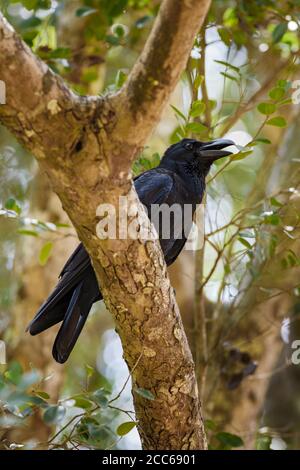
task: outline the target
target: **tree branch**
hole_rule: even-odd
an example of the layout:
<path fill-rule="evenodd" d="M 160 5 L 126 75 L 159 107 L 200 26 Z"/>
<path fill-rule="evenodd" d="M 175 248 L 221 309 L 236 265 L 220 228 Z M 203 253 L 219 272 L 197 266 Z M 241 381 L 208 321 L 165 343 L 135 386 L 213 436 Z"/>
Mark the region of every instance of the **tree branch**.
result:
<path fill-rule="evenodd" d="M 1 49 L 0 78 L 6 85 L 6 104 L 0 107 L 0 120 L 21 142 L 26 148 L 32 151 L 37 158 L 46 159 L 45 151 L 47 150 L 47 158 L 53 157 L 56 151 L 58 155 L 69 153 L 80 127 L 79 120 L 81 114 L 74 114 L 74 110 L 79 107 L 84 100 L 72 93 L 61 78 L 50 70 L 47 65 L 34 55 L 30 48 L 23 42 L 0 12 L 0 45 Z M 51 126 L 51 133 L 47 132 Z"/>
<path fill-rule="evenodd" d="M 273 69 L 260 88 L 250 97 L 246 103 L 240 105 L 235 111 L 230 118 L 227 119 L 226 124 L 222 127 L 221 134 L 222 135 L 226 134 L 238 121 L 244 114 L 252 110 L 267 93 L 272 85 L 277 80 L 279 75 L 286 67 L 290 61 L 289 59 L 284 61 L 279 61 L 275 64 Z"/>
<path fill-rule="evenodd" d="M 134 141 L 134 147 L 142 146 L 158 121 L 163 110 L 185 67 L 197 33 L 201 28 L 212 0 L 164 0 L 143 51 L 136 63 L 119 97 L 121 101 L 118 130 L 120 127 L 127 135 L 127 141 Z"/>

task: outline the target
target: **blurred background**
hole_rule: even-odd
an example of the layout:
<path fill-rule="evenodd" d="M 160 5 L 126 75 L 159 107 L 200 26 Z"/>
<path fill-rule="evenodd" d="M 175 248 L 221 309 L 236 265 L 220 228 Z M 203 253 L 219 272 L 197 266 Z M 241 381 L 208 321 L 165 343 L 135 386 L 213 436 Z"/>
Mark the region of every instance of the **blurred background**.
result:
<path fill-rule="evenodd" d="M 193 137 L 202 140 L 225 136 L 237 143 L 234 155 L 216 163 L 208 179 L 205 206 L 205 239 L 201 250 L 184 252 L 169 270 L 196 365 L 209 442 L 212 449 L 250 448 L 267 449 L 300 449 L 300 323 L 300 248 L 299 244 L 300 124 L 300 1 L 247 0 L 215 0 L 203 28 L 197 37 L 186 69 L 155 131 L 133 166 L 134 175 L 157 165 L 167 146 L 185 137 Z M 68 362 L 64 366 L 54 363 L 51 353 L 56 328 L 37 337 L 30 337 L 25 331 L 26 326 L 56 283 L 60 270 L 79 241 L 59 201 L 33 159 L 4 128 L 0 128 L 0 338 L 5 342 L 8 364 L 0 366 L 0 449 L 70 448 L 139 449 L 140 443 L 134 420 L 129 373 L 122 356 L 122 348 L 110 315 L 102 303 L 96 304 Z M 0 9 L 30 47 L 79 94 L 104 94 L 118 90 L 124 83 L 148 36 L 161 2 L 154 0 L 38 0 L 2 1 Z"/>

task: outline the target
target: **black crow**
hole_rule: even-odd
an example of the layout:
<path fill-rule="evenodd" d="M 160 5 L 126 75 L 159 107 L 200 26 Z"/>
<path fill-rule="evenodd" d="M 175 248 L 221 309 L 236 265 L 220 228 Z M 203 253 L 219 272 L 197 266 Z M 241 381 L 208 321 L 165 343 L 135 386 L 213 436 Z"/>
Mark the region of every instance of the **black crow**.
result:
<path fill-rule="evenodd" d="M 218 159 L 232 153 L 222 149 L 235 144 L 231 140 L 219 139 L 209 142 L 202 142 L 192 139 L 184 139 L 167 149 L 158 167 L 147 171 L 135 178 L 134 185 L 140 200 L 144 204 L 151 220 L 151 206 L 165 204 L 169 205 L 178 204 L 182 207 L 187 204 L 192 205 L 192 214 L 196 208 L 196 205 L 201 203 L 205 189 L 205 178 L 213 162 Z M 99 289 L 96 277 L 88 254 L 83 245 L 80 244 L 68 260 L 61 273 L 56 287 L 41 307 L 27 328 L 33 336 L 38 334 L 57 323 L 62 322 L 53 347 L 53 358 L 60 363 L 64 363 L 68 358 L 84 325 L 93 303 L 103 298 Z M 173 222 L 170 224 L 172 228 L 169 238 L 164 238 L 159 226 L 158 233 L 161 246 L 167 265 L 172 264 L 176 259 L 183 248 L 186 241 L 188 231 L 180 229 L 179 237 Z M 192 224 L 192 220 L 182 222 L 189 230 Z"/>

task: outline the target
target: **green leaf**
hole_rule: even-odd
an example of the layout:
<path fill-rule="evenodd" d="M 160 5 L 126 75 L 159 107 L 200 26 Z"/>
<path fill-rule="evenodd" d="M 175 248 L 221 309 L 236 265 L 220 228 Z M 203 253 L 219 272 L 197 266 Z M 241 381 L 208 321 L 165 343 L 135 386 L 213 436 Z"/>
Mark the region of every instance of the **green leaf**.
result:
<path fill-rule="evenodd" d="M 23 4 L 26 9 L 31 10 L 36 9 L 38 4 L 38 0 L 21 0 L 22 5 Z"/>
<path fill-rule="evenodd" d="M 235 43 L 239 46 L 245 45 L 247 42 L 247 37 L 248 37 L 243 30 L 239 29 L 236 29 L 233 33 L 233 39 Z"/>
<path fill-rule="evenodd" d="M 34 225 L 36 225 L 43 230 L 54 232 L 56 232 L 57 227 L 56 224 L 49 222 L 36 221 L 38 222 L 36 223 L 35 221 L 31 223 Z"/>
<path fill-rule="evenodd" d="M 38 237 L 38 233 L 37 232 L 33 230 L 23 229 L 18 229 L 17 232 L 22 235 Z"/>
<path fill-rule="evenodd" d="M 57 223 L 55 224 L 57 228 L 71 228 L 70 224 L 64 223 Z"/>
<path fill-rule="evenodd" d="M 47 393 L 43 391 L 35 391 L 35 393 L 36 395 L 44 400 L 46 400 L 50 399 L 50 395 Z"/>
<path fill-rule="evenodd" d="M 272 441 L 272 437 L 270 436 L 265 435 L 261 435 L 257 437 L 256 444 L 256 450 L 269 450 Z"/>
<path fill-rule="evenodd" d="M 208 430 L 215 431 L 217 427 L 216 423 L 212 420 L 210 419 L 206 419 L 204 423 L 205 429 Z"/>
<path fill-rule="evenodd" d="M 122 71 L 123 70 L 118 70 L 115 81 L 116 89 L 120 89 L 126 81 L 127 77 L 127 74 Z"/>
<path fill-rule="evenodd" d="M 171 107 L 178 116 L 185 121 L 187 120 L 187 119 L 183 113 L 176 107 L 174 105 L 170 105 Z"/>
<path fill-rule="evenodd" d="M 10 365 L 8 370 L 4 373 L 5 378 L 16 385 L 21 381 L 23 372 L 22 367 L 17 361 L 13 361 Z"/>
<path fill-rule="evenodd" d="M 277 207 L 283 207 L 283 204 L 276 199 L 275 197 L 271 197 L 270 200 L 271 205 Z"/>
<path fill-rule="evenodd" d="M 147 390 L 143 388 L 137 388 L 136 387 L 135 392 L 144 398 L 148 400 L 155 400 L 155 398 L 151 391 Z"/>
<path fill-rule="evenodd" d="M 120 15 L 121 15 L 126 6 L 128 2 L 128 0 L 113 0 L 115 1 L 110 0 L 108 1 L 106 0 L 104 3 L 106 4 L 105 9 L 106 7 L 107 12 L 111 19 Z"/>
<path fill-rule="evenodd" d="M 245 238 L 256 238 L 255 234 L 248 230 L 246 231 L 247 230 L 240 232 L 239 235 L 240 237 Z"/>
<path fill-rule="evenodd" d="M 281 87 L 274 87 L 269 93 L 270 98 L 277 101 L 281 100 L 284 97 L 285 93 L 285 89 Z"/>
<path fill-rule="evenodd" d="M 178 143 L 180 140 L 186 136 L 185 131 L 182 126 L 177 126 L 172 133 L 170 137 L 170 144 Z"/>
<path fill-rule="evenodd" d="M 238 78 L 226 72 L 221 72 L 221 76 L 222 75 L 226 78 L 233 81 L 237 82 L 239 81 Z"/>
<path fill-rule="evenodd" d="M 53 243 L 51 242 L 47 242 L 42 248 L 40 251 L 39 256 L 39 262 L 41 266 L 47 265 L 46 264 L 51 254 L 53 247 Z"/>
<path fill-rule="evenodd" d="M 94 442 L 102 442 L 106 440 L 107 439 L 113 439 L 112 432 L 108 426 L 104 425 L 99 425 L 98 423 L 92 422 L 88 422 L 87 424 L 87 428 L 89 436 L 90 439 Z"/>
<path fill-rule="evenodd" d="M 154 167 L 158 166 L 161 160 L 160 154 L 157 152 L 156 152 L 152 155 L 151 159 L 152 163 L 152 167 Z"/>
<path fill-rule="evenodd" d="M 246 248 L 251 249 L 252 249 L 252 247 L 250 243 L 248 241 L 241 237 L 239 237 L 238 240 L 241 244 L 243 244 Z"/>
<path fill-rule="evenodd" d="M 86 83 L 90 83 L 97 80 L 99 75 L 98 74 L 97 70 L 93 69 L 85 69 L 82 74 L 82 81 L 84 81 Z"/>
<path fill-rule="evenodd" d="M 226 46 L 230 46 L 231 42 L 231 35 L 229 31 L 225 28 L 218 28 L 218 33 L 221 39 Z"/>
<path fill-rule="evenodd" d="M 6 201 L 5 206 L 5 208 L 9 210 L 11 210 L 15 212 L 16 212 L 19 216 L 21 212 L 21 208 L 20 206 L 14 198 L 10 198 Z"/>
<path fill-rule="evenodd" d="M 238 24 L 238 20 L 239 22 L 236 12 L 237 14 L 237 8 L 230 7 L 226 9 L 223 15 L 223 21 L 226 26 L 231 27 L 235 26 Z"/>
<path fill-rule="evenodd" d="M 226 275 L 230 274 L 231 272 L 231 268 L 229 263 L 226 263 L 224 266 L 224 271 Z"/>
<path fill-rule="evenodd" d="M 195 89 L 199 89 L 199 88 L 202 84 L 204 80 L 204 76 L 202 75 L 197 75 L 194 81 L 193 85 Z"/>
<path fill-rule="evenodd" d="M 273 42 L 276 43 L 278 43 L 282 38 L 286 32 L 288 28 L 288 27 L 287 23 L 279 23 L 275 28 L 272 33 Z"/>
<path fill-rule="evenodd" d="M 284 117 L 278 116 L 267 121 L 266 124 L 282 128 L 287 126 L 287 123 Z"/>
<path fill-rule="evenodd" d="M 37 396 L 30 395 L 28 398 L 28 405 L 33 406 L 37 406 L 42 408 L 46 408 L 48 405 L 46 401 L 42 398 Z"/>
<path fill-rule="evenodd" d="M 106 35 L 105 38 L 106 42 L 114 46 L 116 46 L 120 44 L 120 40 L 119 37 L 112 35 Z"/>
<path fill-rule="evenodd" d="M 135 426 L 136 428 L 137 423 L 133 421 L 129 422 L 126 422 L 121 424 L 117 429 L 116 433 L 120 436 L 124 436 L 128 434 Z"/>
<path fill-rule="evenodd" d="M 60 406 L 54 405 L 56 406 L 51 406 L 47 408 L 45 412 L 44 411 L 43 420 L 48 424 L 57 424 L 62 421 L 62 420 L 65 416 L 66 410 L 63 406 L 59 405 Z"/>
<path fill-rule="evenodd" d="M 93 375 L 95 371 L 93 367 L 92 367 L 87 364 L 85 366 L 87 377 L 87 378 L 91 378 Z"/>
<path fill-rule="evenodd" d="M 258 111 L 263 114 L 265 115 L 269 115 L 274 113 L 276 110 L 276 105 L 272 103 L 261 102 L 257 107 Z"/>
<path fill-rule="evenodd" d="M 205 110 L 205 106 L 206 107 L 204 102 L 200 100 L 197 100 L 193 102 L 191 107 L 190 114 L 191 117 L 198 117 L 202 115 Z"/>
<path fill-rule="evenodd" d="M 249 151 L 238 152 L 238 153 L 233 155 L 230 157 L 232 161 L 237 161 L 242 160 L 248 156 L 248 155 L 252 154 L 253 151 L 251 150 L 247 150 Z"/>
<path fill-rule="evenodd" d="M 288 249 L 288 253 L 287 257 L 289 261 L 290 265 L 290 266 L 294 266 L 299 265 L 299 259 L 294 251 L 290 249 L 289 251 Z"/>
<path fill-rule="evenodd" d="M 101 406 L 105 408 L 108 404 L 107 392 L 103 389 L 98 389 L 92 394 L 92 398 L 94 402 Z"/>
<path fill-rule="evenodd" d="M 231 68 L 229 69 L 233 70 L 239 74 L 240 73 L 240 69 L 237 67 L 227 62 L 220 60 L 214 60 L 214 62 L 215 62 L 226 67 L 227 68 Z"/>
<path fill-rule="evenodd" d="M 78 8 L 75 13 L 77 17 L 84 17 L 88 16 L 97 12 L 97 9 L 86 6 L 84 7 Z"/>
<path fill-rule="evenodd" d="M 112 26 L 112 30 L 113 34 L 119 38 L 124 38 L 126 36 L 127 30 L 125 26 L 121 24 L 116 24 Z"/>
<path fill-rule="evenodd" d="M 81 395 L 76 395 L 71 397 L 75 402 L 74 406 L 79 407 L 77 408 L 87 409 L 91 408 L 93 406 L 93 402 L 87 399 L 85 396 Z"/>
<path fill-rule="evenodd" d="M 71 49 L 69 48 L 64 47 L 60 47 L 58 48 L 53 50 L 48 53 L 48 57 L 54 59 L 69 59 L 71 56 Z"/>
<path fill-rule="evenodd" d="M 285 88 L 283 89 L 287 90 L 290 84 L 289 80 L 281 79 L 277 81 L 277 86 L 281 88 Z"/>
<path fill-rule="evenodd" d="M 191 122 L 186 125 L 186 130 L 187 132 L 198 133 L 202 133 L 202 132 L 207 130 L 206 126 L 203 125 L 203 124 L 195 122 Z"/>
<path fill-rule="evenodd" d="M 266 144 L 270 144 L 272 143 L 269 139 L 265 138 L 258 138 L 254 140 L 254 142 Z"/>
<path fill-rule="evenodd" d="M 244 445 L 244 443 L 242 439 L 238 436 L 227 432 L 218 432 L 216 436 L 220 443 L 226 446 L 233 447 L 240 447 Z"/>
<path fill-rule="evenodd" d="M 279 225 L 281 220 L 279 215 L 275 213 L 274 213 L 261 214 L 264 216 L 264 221 L 266 224 L 273 225 Z"/>
<path fill-rule="evenodd" d="M 23 20 L 20 24 L 22 30 L 25 29 L 35 28 L 41 24 L 42 23 L 41 19 L 38 18 L 34 16 L 33 16 L 25 20 Z"/>

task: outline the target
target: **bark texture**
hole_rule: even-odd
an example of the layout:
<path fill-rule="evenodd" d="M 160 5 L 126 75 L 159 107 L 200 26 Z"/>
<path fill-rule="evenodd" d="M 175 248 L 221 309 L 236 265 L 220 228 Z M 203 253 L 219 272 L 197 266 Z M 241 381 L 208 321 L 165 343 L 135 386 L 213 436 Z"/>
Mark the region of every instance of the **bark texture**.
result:
<path fill-rule="evenodd" d="M 176 302 L 158 242 L 128 239 L 124 240 L 99 240 L 96 234 L 97 208 L 100 203 L 109 203 L 118 208 L 119 196 L 126 196 L 138 209 L 138 214 L 129 218 L 137 227 L 150 224 L 133 188 L 130 173 L 131 162 L 153 129 L 185 66 L 196 34 L 203 22 L 210 4 L 210 0 L 165 0 L 143 51 L 124 87 L 117 94 L 102 98 L 96 97 L 82 98 L 73 94 L 59 77 L 53 74 L 30 50 L 19 38 L 4 18 L 0 16 L 0 48 L 1 52 L 0 77 L 7 83 L 7 104 L 0 107 L 0 119 L 36 157 L 45 171 L 91 257 L 107 307 L 113 315 L 122 341 L 125 359 L 133 376 L 133 394 L 142 442 L 145 449 L 202 449 L 206 446 L 193 363 Z M 137 387 L 145 388 L 154 394 L 155 400 L 149 401 L 134 392 Z"/>

